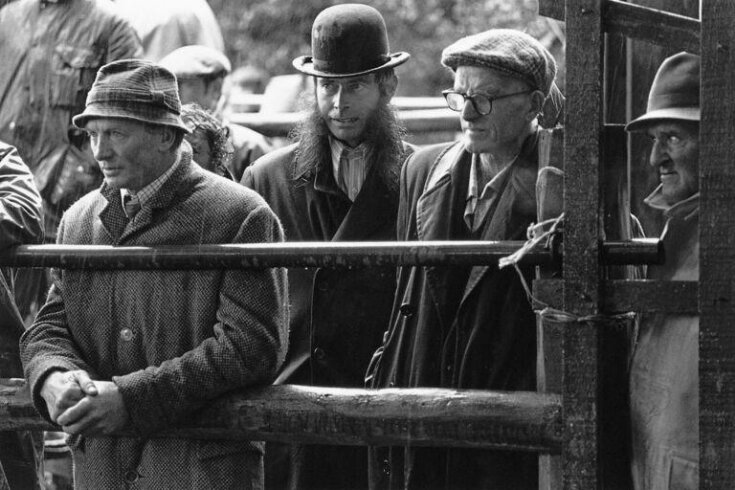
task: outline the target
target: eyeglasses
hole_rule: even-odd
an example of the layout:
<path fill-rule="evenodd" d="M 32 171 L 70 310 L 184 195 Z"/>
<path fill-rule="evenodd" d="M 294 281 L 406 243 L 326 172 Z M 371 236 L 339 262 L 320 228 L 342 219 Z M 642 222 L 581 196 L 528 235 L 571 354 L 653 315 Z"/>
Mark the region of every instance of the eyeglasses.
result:
<path fill-rule="evenodd" d="M 471 102 L 474 110 L 480 115 L 486 115 L 491 113 L 494 101 L 514 96 L 534 92 L 531 90 L 527 90 L 503 95 L 495 97 L 490 97 L 483 94 L 477 94 L 469 95 L 449 89 L 442 92 L 449 108 L 460 113 L 464 109 L 467 99 Z"/>

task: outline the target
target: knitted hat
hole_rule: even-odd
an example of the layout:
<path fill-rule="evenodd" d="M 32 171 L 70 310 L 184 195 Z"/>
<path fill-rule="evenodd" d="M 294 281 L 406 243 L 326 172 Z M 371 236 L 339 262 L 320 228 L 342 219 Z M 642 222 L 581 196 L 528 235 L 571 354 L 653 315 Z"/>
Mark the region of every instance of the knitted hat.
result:
<path fill-rule="evenodd" d="M 686 52 L 681 52 L 664 60 L 657 73 L 650 89 L 646 113 L 634 120 L 628 123 L 625 129 L 629 131 L 642 131 L 652 124 L 662 120 L 673 120 L 700 121 L 700 103 L 699 99 L 700 77 L 700 57 Z"/>
<path fill-rule="evenodd" d="M 511 77 L 525 81 L 533 88 L 541 91 L 548 96 L 557 69 L 555 60 L 545 47 L 534 38 L 529 35 L 519 31 L 510 29 L 493 29 L 481 33 L 463 38 L 446 48 L 442 54 L 442 64 L 456 71 L 458 66 L 479 66 L 492 69 Z"/>
<path fill-rule="evenodd" d="M 312 56 L 302 56 L 295 59 L 292 64 L 296 69 L 308 75 L 332 78 L 342 78 L 363 75 L 402 64 L 409 59 L 410 55 L 404 52 L 390 53 L 387 31 L 383 17 L 375 8 L 360 4 L 342 4 L 326 8 L 316 17 L 312 29 Z"/>
<path fill-rule="evenodd" d="M 202 77 L 212 77 L 221 76 L 223 77 L 231 72 L 231 63 L 225 55 L 216 49 L 207 46 L 197 45 L 190 45 L 178 48 L 173 51 L 160 60 L 159 64 L 176 75 L 177 79 L 181 80 Z"/>
<path fill-rule="evenodd" d="M 119 118 L 174 127 L 188 133 L 189 131 L 180 118 L 180 100 L 175 76 L 168 70 L 159 65 L 143 60 L 129 59 L 112 62 L 100 68 L 92 87 L 87 96 L 85 110 L 80 114 L 73 117 L 73 124 L 82 130 L 91 118 Z"/>

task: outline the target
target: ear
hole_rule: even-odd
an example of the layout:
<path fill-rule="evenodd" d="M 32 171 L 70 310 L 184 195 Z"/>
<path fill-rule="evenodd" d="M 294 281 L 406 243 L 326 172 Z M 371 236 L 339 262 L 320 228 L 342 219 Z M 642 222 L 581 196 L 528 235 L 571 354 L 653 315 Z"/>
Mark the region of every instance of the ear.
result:
<path fill-rule="evenodd" d="M 545 98 L 544 94 L 539 90 L 535 90 L 531 95 L 531 101 L 530 108 L 526 116 L 529 122 L 540 116 L 543 112 L 543 109 Z"/>
<path fill-rule="evenodd" d="M 386 77 L 382 84 L 381 91 L 382 97 L 388 101 L 394 96 L 397 89 L 398 77 L 393 72 L 392 76 Z"/>
<path fill-rule="evenodd" d="M 156 142 L 157 150 L 163 153 L 171 151 L 176 140 L 177 133 L 175 129 L 169 126 L 160 126 L 158 130 L 155 140 Z"/>

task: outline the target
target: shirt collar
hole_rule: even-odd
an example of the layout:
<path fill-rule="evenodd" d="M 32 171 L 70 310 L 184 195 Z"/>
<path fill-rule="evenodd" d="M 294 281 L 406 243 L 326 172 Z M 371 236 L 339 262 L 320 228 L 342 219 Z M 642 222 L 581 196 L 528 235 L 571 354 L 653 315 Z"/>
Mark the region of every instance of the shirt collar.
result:
<path fill-rule="evenodd" d="M 674 204 L 670 205 L 666 202 L 663 193 L 663 184 L 660 184 L 644 201 L 649 207 L 663 211 L 664 216 L 668 218 L 678 218 L 689 219 L 698 213 L 699 209 L 699 201 L 700 193 L 698 192 L 689 197 Z"/>
<path fill-rule="evenodd" d="M 138 191 L 136 192 L 124 188 L 120 189 L 121 197 L 123 203 L 126 195 L 130 195 L 137 196 L 141 207 L 144 207 L 156 194 L 179 166 L 182 159 L 182 152 L 178 152 L 174 162 L 166 171 L 153 181 Z"/>

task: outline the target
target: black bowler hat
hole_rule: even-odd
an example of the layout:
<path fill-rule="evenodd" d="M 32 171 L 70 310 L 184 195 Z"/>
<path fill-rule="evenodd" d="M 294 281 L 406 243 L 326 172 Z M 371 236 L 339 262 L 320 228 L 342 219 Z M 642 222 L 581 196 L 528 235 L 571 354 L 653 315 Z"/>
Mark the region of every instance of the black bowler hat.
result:
<path fill-rule="evenodd" d="M 316 18 L 312 28 L 312 56 L 300 56 L 293 61 L 293 66 L 303 73 L 314 76 L 332 78 L 342 78 L 362 75 L 397 66 L 407 61 L 410 56 L 407 52 L 390 53 L 388 37 L 384 19 L 378 11 L 370 6 L 359 4 L 341 4 L 324 9 Z"/>

